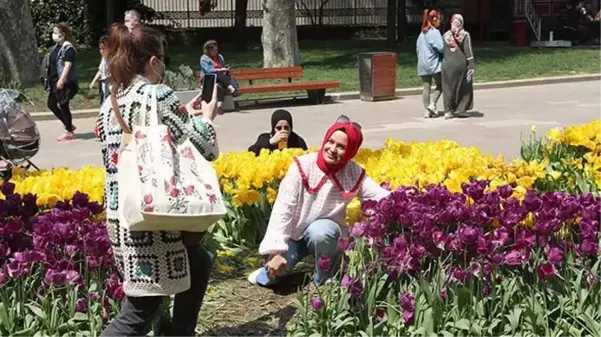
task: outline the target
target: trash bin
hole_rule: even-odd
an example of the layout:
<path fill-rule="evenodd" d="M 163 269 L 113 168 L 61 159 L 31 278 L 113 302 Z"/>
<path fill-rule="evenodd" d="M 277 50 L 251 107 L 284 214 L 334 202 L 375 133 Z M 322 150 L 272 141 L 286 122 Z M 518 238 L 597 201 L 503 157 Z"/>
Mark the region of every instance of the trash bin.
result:
<path fill-rule="evenodd" d="M 527 27 L 528 29 L 527 23 L 522 21 L 517 21 L 519 22 L 514 22 L 514 45 L 518 47 L 523 47 L 527 45 Z"/>
<path fill-rule="evenodd" d="M 372 101 L 395 98 L 396 80 L 397 57 L 396 53 L 388 52 L 371 52 L 358 54 L 360 97 L 362 101 Z"/>

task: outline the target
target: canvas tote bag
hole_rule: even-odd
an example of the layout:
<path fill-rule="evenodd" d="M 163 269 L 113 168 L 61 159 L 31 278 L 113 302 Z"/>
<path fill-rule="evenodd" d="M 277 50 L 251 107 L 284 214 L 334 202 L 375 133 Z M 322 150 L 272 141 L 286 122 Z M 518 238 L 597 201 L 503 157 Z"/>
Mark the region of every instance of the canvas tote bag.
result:
<path fill-rule="evenodd" d="M 119 111 L 115 95 L 112 95 L 113 109 L 123 130 L 123 137 L 117 166 L 118 172 L 118 200 L 120 225 L 131 231 L 176 231 L 203 232 L 226 214 L 226 208 L 215 171 L 208 161 L 204 158 L 188 139 L 181 144 L 176 144 L 171 137 L 169 127 L 159 123 L 155 85 L 146 85 L 140 113 L 140 125 L 133 125 L 133 133 L 129 128 Z M 150 106 L 149 125 L 145 125 L 147 109 L 147 100 L 150 93 Z"/>

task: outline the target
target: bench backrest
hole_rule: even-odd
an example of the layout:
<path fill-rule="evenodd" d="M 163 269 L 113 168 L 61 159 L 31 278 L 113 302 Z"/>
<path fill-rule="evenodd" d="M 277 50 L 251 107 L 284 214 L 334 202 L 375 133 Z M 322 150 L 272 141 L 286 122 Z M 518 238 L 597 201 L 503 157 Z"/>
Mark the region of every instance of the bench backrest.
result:
<path fill-rule="evenodd" d="M 265 68 L 245 69 L 237 69 L 231 71 L 232 76 L 238 80 L 251 80 L 274 79 L 283 79 L 300 78 L 303 76 L 302 67 L 300 66 L 294 66 L 290 67 Z"/>
<path fill-rule="evenodd" d="M 264 68 L 242 69 L 230 70 L 231 75 L 237 80 L 248 80 L 252 84 L 253 80 L 282 79 L 288 79 L 290 83 L 293 78 L 302 78 L 303 74 L 301 66 L 293 66 L 289 67 Z M 196 77 L 198 84 L 201 81 L 200 76 L 200 71 L 196 71 Z"/>

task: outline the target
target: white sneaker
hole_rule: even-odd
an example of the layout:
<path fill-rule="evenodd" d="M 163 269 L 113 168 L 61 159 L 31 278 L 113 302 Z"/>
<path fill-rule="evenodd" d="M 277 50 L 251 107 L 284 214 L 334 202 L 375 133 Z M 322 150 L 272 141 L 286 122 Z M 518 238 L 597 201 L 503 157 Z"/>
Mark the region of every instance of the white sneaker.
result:
<path fill-rule="evenodd" d="M 448 112 L 449 113 L 445 113 L 444 118 L 446 119 L 450 119 L 454 118 L 454 115 L 452 113 Z"/>
<path fill-rule="evenodd" d="M 261 272 L 262 268 L 258 268 L 260 269 L 257 269 L 251 273 L 249 275 L 247 278 L 248 282 L 253 285 L 257 285 L 257 279 L 259 275 Z"/>
<path fill-rule="evenodd" d="M 430 111 L 428 110 L 427 109 L 424 113 L 424 118 L 426 118 L 427 119 L 432 117 L 432 115 Z"/>
<path fill-rule="evenodd" d="M 430 113 L 432 117 L 433 116 L 437 114 L 436 107 L 436 105 L 432 103 L 427 107 L 427 109 Z"/>

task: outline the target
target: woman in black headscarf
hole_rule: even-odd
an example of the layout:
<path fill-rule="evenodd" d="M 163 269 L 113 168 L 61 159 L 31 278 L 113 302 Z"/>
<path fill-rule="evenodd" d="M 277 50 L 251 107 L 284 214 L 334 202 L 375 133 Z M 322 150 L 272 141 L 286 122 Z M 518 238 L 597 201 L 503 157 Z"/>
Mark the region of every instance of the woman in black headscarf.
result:
<path fill-rule="evenodd" d="M 271 152 L 276 149 L 293 148 L 300 148 L 307 151 L 307 146 L 304 140 L 292 130 L 293 127 L 292 116 L 289 111 L 283 109 L 279 109 L 274 111 L 271 117 L 271 132 L 260 134 L 255 144 L 251 145 L 248 150 L 255 153 L 258 157 L 262 149 L 267 149 Z"/>

